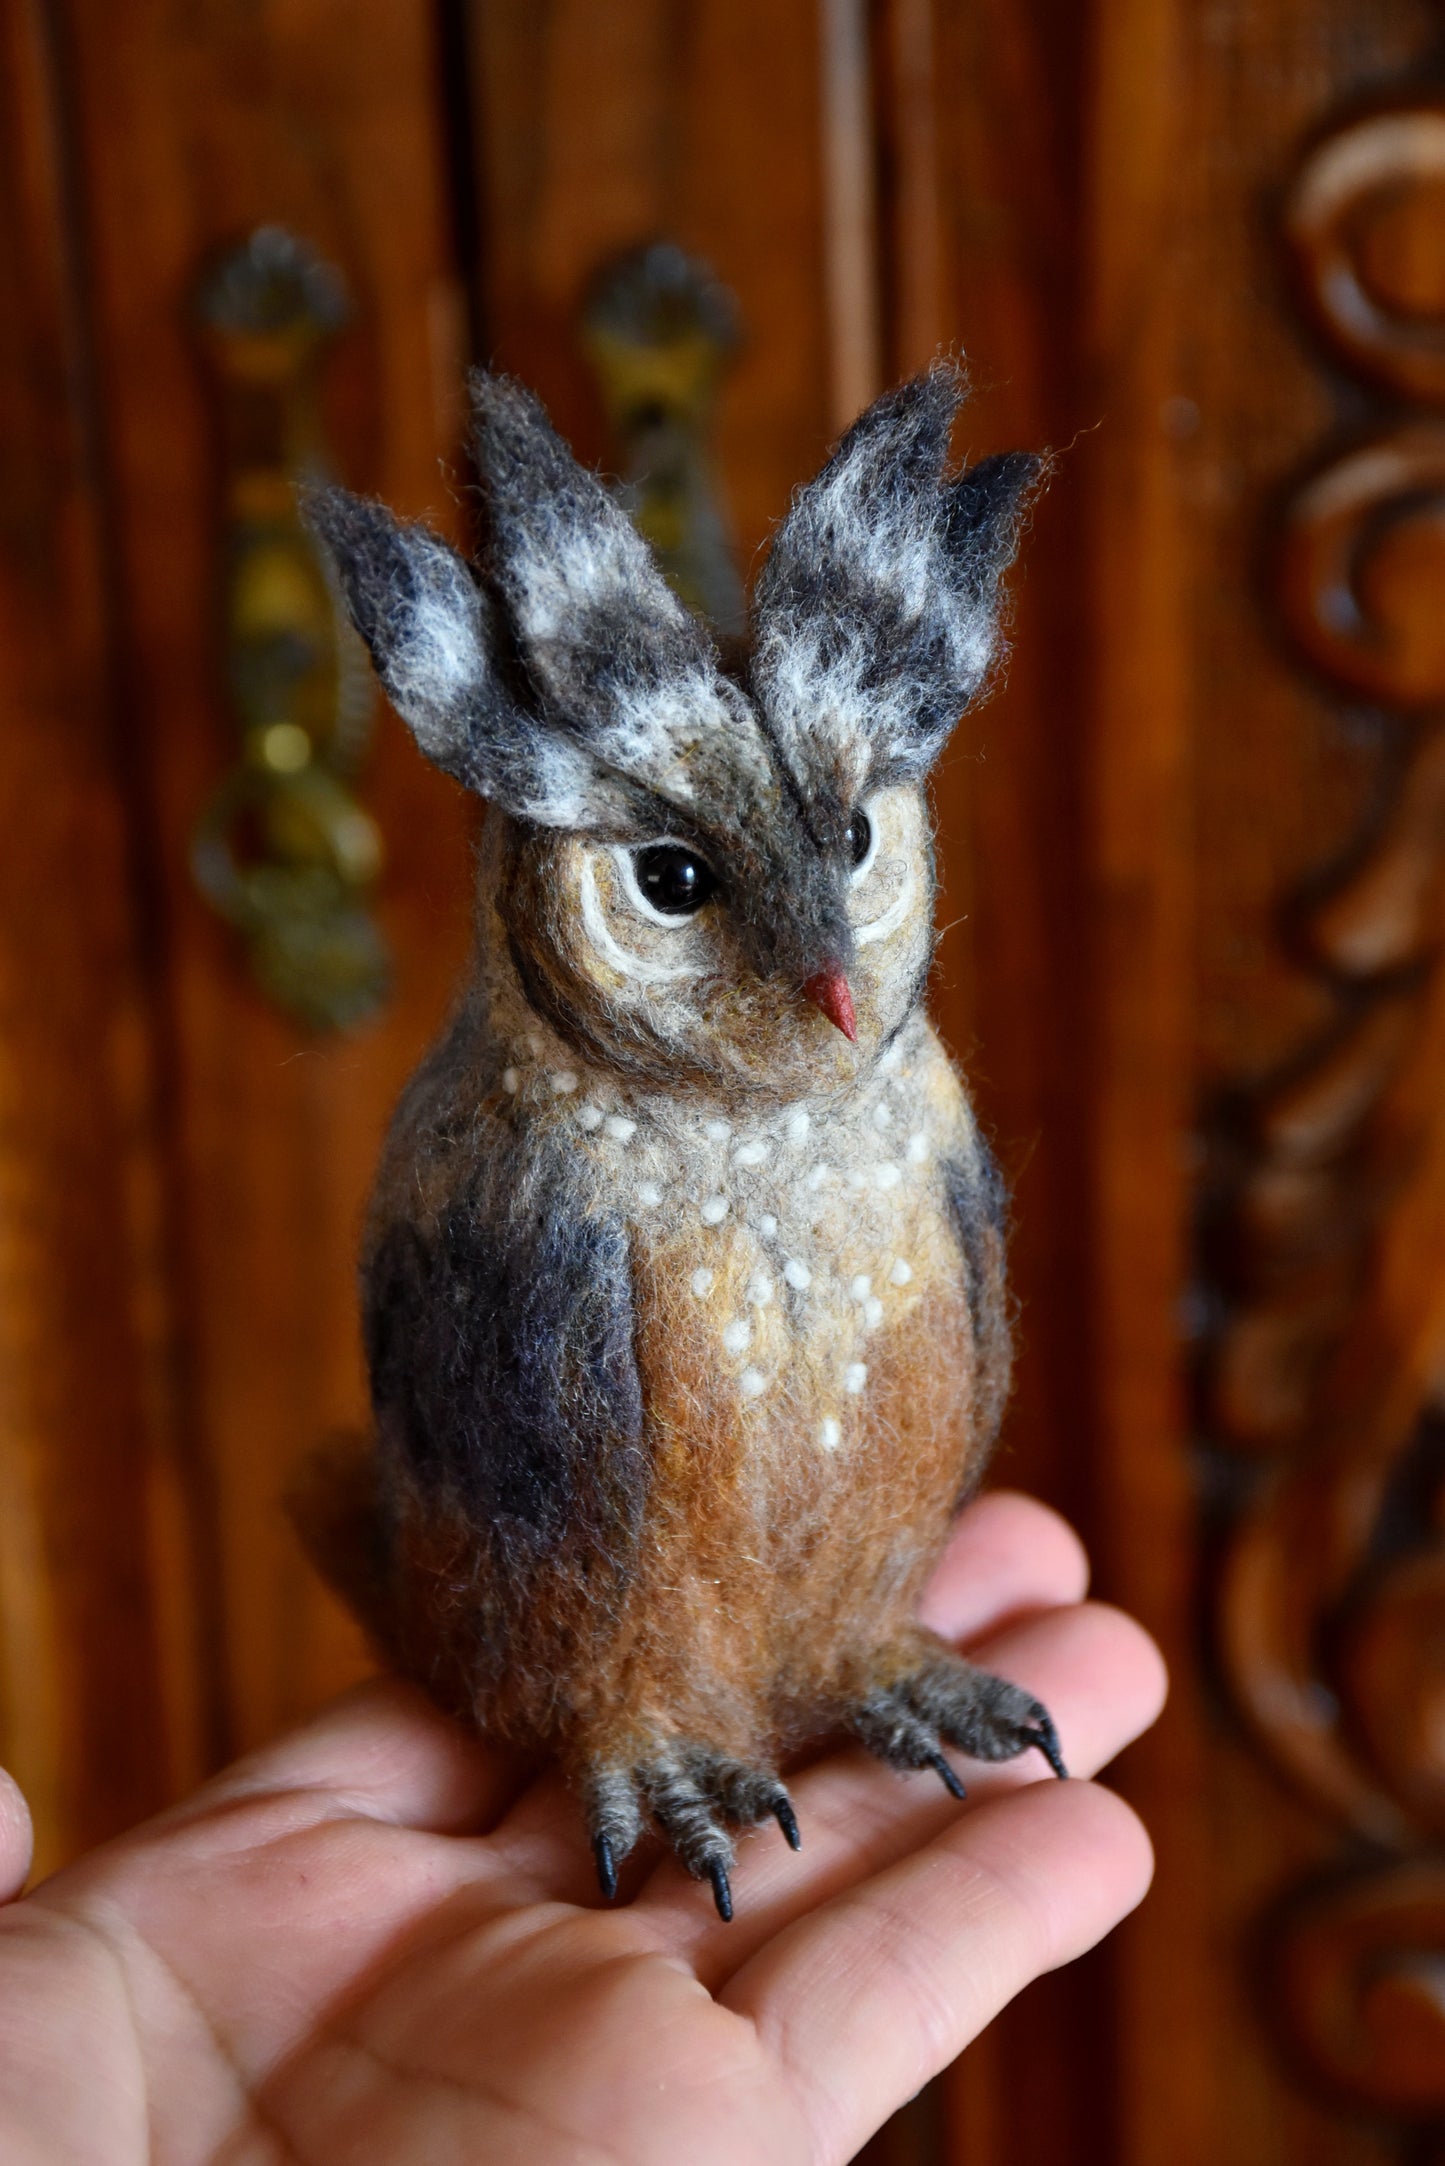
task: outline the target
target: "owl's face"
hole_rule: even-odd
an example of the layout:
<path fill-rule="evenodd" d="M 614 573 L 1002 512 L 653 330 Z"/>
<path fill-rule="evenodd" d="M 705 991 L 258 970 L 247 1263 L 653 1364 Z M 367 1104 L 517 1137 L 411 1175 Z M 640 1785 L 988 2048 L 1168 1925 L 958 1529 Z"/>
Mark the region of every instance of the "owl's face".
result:
<path fill-rule="evenodd" d="M 800 988 L 795 973 L 771 968 L 758 951 L 757 924 L 766 907 L 755 895 L 739 910 L 739 868 L 724 836 L 670 835 L 628 841 L 554 832 L 493 819 L 483 858 L 482 884 L 533 1005 L 595 1061 L 659 1083 L 685 1079 L 726 1096 L 789 1099 L 848 1083 L 873 1061 L 913 1009 L 931 956 L 934 883 L 927 802 L 917 784 L 896 783 L 871 790 L 853 808 L 827 870 L 848 944 L 844 977 L 853 1007 L 854 1040 Z"/>
<path fill-rule="evenodd" d="M 939 368 L 879 400 L 855 425 L 782 523 L 754 594 L 748 655 L 739 675 L 726 671 L 705 630 L 672 595 L 641 539 L 595 477 L 580 469 L 528 393 L 496 376 L 473 381 L 491 548 L 478 573 L 425 528 L 399 526 L 383 508 L 331 490 L 310 506 L 386 689 L 426 753 L 499 809 L 487 825 L 482 874 L 483 916 L 533 1008 L 590 1058 L 645 1078 L 784 1098 L 846 1085 L 876 1058 L 919 998 L 931 948 L 933 875 L 924 778 L 955 722 L 986 681 L 998 648 L 998 588 L 1039 461 L 1012 454 L 951 474 L 947 446 L 961 386 Z"/>

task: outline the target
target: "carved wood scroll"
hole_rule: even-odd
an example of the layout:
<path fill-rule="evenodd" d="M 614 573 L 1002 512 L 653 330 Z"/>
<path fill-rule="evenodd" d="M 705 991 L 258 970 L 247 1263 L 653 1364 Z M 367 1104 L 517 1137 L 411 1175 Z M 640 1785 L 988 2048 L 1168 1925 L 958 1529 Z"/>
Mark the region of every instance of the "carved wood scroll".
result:
<path fill-rule="evenodd" d="M 1271 1759 L 1346 1836 L 1337 1871 L 1288 1895 L 1272 1925 L 1272 2005 L 1318 2083 L 1345 2104 L 1429 2128 L 1432 2153 L 1445 2132 L 1445 968 L 1445 99 L 1382 104 L 1331 129 L 1306 156 L 1286 199 L 1283 224 L 1306 304 L 1334 365 L 1375 394 L 1375 423 L 1295 491 L 1283 518 L 1279 602 L 1298 647 L 1335 696 L 1374 717 L 1384 742 L 1382 792 L 1347 866 L 1296 904 L 1292 928 L 1306 963 L 1332 992 L 1335 1024 L 1281 1075 L 1244 1098 L 1220 1130 L 1227 1173 L 1206 1224 L 1207 1270 L 1222 1301 L 1208 1369 L 1209 1430 L 1231 1455 L 1243 1499 L 1222 1577 L 1217 1624 L 1232 1693 Z"/>

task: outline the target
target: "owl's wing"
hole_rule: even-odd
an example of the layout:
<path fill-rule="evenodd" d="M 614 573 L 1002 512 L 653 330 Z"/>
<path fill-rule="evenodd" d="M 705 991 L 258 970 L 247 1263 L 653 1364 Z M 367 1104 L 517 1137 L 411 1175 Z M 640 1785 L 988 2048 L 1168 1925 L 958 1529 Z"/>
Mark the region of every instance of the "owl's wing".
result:
<path fill-rule="evenodd" d="M 949 1213 L 960 1247 L 975 1345 L 975 1468 L 981 1470 L 982 1456 L 994 1443 L 1007 1397 L 1012 1363 L 1012 1342 L 1005 1275 L 1006 1188 L 996 1163 L 980 1137 L 973 1164 L 945 1159 L 941 1168 Z"/>
<path fill-rule="evenodd" d="M 539 1554 L 578 1543 L 626 1573 L 648 1496 L 642 1394 L 635 1358 L 630 1243 L 622 1224 L 589 1212 L 570 1183 L 535 1168 L 487 1168 L 454 1196 L 435 1225 L 393 1224 L 376 1243 L 365 1267 L 365 1326 L 374 1400 L 384 1452 L 399 1455 L 415 1486 L 461 1508 L 478 1527 L 495 1527 L 512 1548 Z"/>

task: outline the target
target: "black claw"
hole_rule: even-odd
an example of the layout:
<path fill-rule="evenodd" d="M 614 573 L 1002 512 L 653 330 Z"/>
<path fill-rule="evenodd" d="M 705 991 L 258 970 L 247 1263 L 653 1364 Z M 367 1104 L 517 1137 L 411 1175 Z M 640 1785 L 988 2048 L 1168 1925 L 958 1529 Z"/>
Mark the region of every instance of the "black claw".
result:
<path fill-rule="evenodd" d="M 791 1850 L 797 1853 L 801 1848 L 801 1833 L 791 1801 L 785 1795 L 775 1801 L 772 1808 L 781 1830 Z"/>
<path fill-rule="evenodd" d="M 712 1885 L 715 1903 L 719 1916 L 724 1923 L 731 1922 L 733 1918 L 733 1906 L 727 1867 L 720 1859 L 708 1863 L 707 1871 Z"/>
<path fill-rule="evenodd" d="M 599 1883 L 605 1899 L 610 1902 L 616 1898 L 618 1884 L 616 1862 L 611 1843 L 605 1834 L 598 1834 L 593 1840 L 593 1851 Z"/>
<path fill-rule="evenodd" d="M 1050 1717 L 1041 1711 L 1034 1727 L 1025 1731 L 1028 1743 L 1036 1747 L 1046 1759 L 1056 1777 L 1061 1780 L 1068 1780 L 1068 1772 L 1062 1756 L 1061 1747 L 1056 1728 Z"/>
<path fill-rule="evenodd" d="M 951 1795 L 958 1801 L 965 1801 L 967 1794 L 965 1787 L 942 1753 L 937 1751 L 929 1756 L 926 1764 L 935 1770 Z"/>

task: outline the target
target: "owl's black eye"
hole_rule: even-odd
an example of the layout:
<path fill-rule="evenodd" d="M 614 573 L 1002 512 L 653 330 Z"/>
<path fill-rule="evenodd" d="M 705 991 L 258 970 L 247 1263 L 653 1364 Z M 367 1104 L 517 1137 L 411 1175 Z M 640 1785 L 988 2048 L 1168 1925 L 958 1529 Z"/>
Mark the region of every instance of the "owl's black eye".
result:
<path fill-rule="evenodd" d="M 634 861 L 639 888 L 645 899 L 657 910 L 666 915 L 686 916 L 696 912 L 716 891 L 718 882 L 710 867 L 683 844 L 662 843 L 638 850 Z"/>
<path fill-rule="evenodd" d="M 867 855 L 872 839 L 872 825 L 866 813 L 860 807 L 855 811 L 845 832 L 845 843 L 851 862 L 855 867 L 861 864 Z"/>

